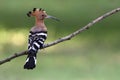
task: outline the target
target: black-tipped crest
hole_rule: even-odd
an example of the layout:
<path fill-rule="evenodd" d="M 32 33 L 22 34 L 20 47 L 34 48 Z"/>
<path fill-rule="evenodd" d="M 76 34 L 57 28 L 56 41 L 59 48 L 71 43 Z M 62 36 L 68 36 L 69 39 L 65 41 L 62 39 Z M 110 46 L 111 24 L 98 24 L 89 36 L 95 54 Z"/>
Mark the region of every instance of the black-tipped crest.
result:
<path fill-rule="evenodd" d="M 43 9 L 41 8 L 38 10 L 41 11 Z"/>
<path fill-rule="evenodd" d="M 33 12 L 36 11 L 36 8 L 33 8 Z"/>
<path fill-rule="evenodd" d="M 27 14 L 28 17 L 34 16 L 35 17 L 41 19 L 39 18 L 45 19 L 46 18 L 50 18 L 57 21 L 61 21 L 59 19 L 53 16 L 47 15 L 45 10 L 41 8 L 33 8 L 33 11 L 29 11 Z M 43 15 L 43 16 L 42 17 L 42 15 Z"/>
<path fill-rule="evenodd" d="M 29 18 L 32 12 L 30 10 L 27 14 L 27 15 Z"/>
<path fill-rule="evenodd" d="M 33 10 L 28 12 L 27 15 L 29 17 L 33 16 L 33 14 L 37 11 L 44 11 L 44 9 L 40 8 L 33 8 Z"/>
<path fill-rule="evenodd" d="M 44 9 L 40 8 L 39 11 L 44 11 Z"/>
<path fill-rule="evenodd" d="M 30 14 L 33 12 L 29 11 L 29 15 Z"/>
<path fill-rule="evenodd" d="M 30 17 L 30 15 L 31 14 L 27 13 L 27 16 Z"/>

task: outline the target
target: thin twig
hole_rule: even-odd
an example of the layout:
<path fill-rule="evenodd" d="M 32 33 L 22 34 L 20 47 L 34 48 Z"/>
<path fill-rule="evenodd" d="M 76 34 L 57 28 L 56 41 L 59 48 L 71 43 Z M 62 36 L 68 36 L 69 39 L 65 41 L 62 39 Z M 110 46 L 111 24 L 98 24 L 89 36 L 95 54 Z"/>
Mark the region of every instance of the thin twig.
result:
<path fill-rule="evenodd" d="M 120 11 L 120 8 L 117 8 L 111 11 L 106 13 L 92 21 L 85 26 L 72 33 L 67 36 L 60 38 L 50 43 L 46 44 L 45 44 L 43 48 L 46 48 L 57 44 L 61 42 L 69 40 L 82 32 L 88 29 L 93 25 L 98 22 L 99 22 L 104 19 L 108 17 L 108 16 L 112 16 L 111 15 L 116 13 Z M 16 53 L 14 54 L 9 57 L 4 59 L 0 61 L 0 65 L 4 63 L 8 62 L 15 58 L 25 55 L 27 52 L 27 50 L 22 52 Z"/>

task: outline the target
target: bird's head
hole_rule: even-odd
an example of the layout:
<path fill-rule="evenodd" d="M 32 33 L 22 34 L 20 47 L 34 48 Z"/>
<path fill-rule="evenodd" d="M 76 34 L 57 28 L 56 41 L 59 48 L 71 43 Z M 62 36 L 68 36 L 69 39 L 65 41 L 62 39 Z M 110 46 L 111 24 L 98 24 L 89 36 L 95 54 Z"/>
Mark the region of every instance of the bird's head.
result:
<path fill-rule="evenodd" d="M 50 18 L 55 20 L 58 21 L 60 20 L 55 17 L 48 15 L 47 14 L 45 10 L 41 8 L 40 9 L 38 8 L 33 8 L 33 10 L 28 12 L 27 15 L 29 17 L 33 16 L 37 18 L 35 19 L 44 20 L 46 18 Z"/>

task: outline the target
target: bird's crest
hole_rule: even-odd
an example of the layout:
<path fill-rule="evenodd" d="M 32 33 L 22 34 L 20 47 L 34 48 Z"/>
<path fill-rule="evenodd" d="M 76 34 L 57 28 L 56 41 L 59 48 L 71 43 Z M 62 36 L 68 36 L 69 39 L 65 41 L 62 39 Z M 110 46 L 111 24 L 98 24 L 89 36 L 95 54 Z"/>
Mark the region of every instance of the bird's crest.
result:
<path fill-rule="evenodd" d="M 41 14 L 46 14 L 46 11 L 44 9 L 40 8 L 33 8 L 33 10 L 28 12 L 27 15 L 28 17 L 35 16 L 37 17 L 38 16 Z"/>

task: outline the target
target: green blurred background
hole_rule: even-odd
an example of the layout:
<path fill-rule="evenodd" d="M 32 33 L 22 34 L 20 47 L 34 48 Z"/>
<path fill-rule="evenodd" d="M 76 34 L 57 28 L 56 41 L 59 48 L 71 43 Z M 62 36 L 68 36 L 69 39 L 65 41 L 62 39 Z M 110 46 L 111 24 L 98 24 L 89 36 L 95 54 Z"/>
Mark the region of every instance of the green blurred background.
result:
<path fill-rule="evenodd" d="M 10 62 L 0 65 L 0 80 L 120 80 L 120 21 L 120 13 L 116 13 L 118 14 L 113 15 L 106 19 L 96 24 L 88 30 L 82 33 L 69 41 L 64 42 L 48 48 L 41 50 L 41 54 L 38 54 L 37 60 L 37 67 L 33 70 L 25 70 L 24 71 L 23 66 L 25 62 L 26 56 L 23 56 L 15 59 Z M 40 8 L 44 8 L 50 16 L 51 15 L 58 17 L 61 21 L 62 22 L 57 22 L 49 19 L 45 21 L 46 25 L 48 29 L 48 37 L 46 43 L 52 42 L 53 41 L 59 38 L 67 35 L 75 31 L 88 23 L 92 20 L 105 13 L 111 10 L 120 6 L 120 0 L 89 0 L 91 1 L 85 0 L 31 0 L 0 0 L 0 58 L 1 60 L 15 53 L 15 52 L 19 52 L 23 51 L 27 49 L 27 42 L 29 29 L 34 25 L 34 18 L 28 18 L 26 15 L 27 12 L 35 7 Z"/>

